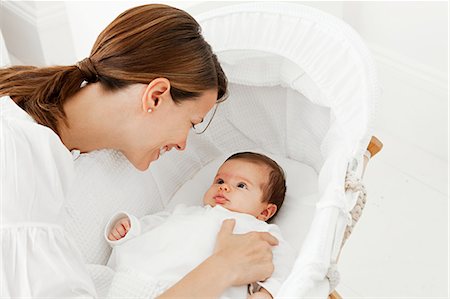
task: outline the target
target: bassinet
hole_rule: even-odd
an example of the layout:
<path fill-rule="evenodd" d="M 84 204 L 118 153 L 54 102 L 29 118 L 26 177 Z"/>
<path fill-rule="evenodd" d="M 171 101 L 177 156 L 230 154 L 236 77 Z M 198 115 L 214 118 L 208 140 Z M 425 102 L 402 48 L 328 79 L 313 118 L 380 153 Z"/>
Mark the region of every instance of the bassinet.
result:
<path fill-rule="evenodd" d="M 378 89 L 374 64 L 366 47 L 354 30 L 337 18 L 309 7 L 290 3 L 271 3 L 263 2 L 229 6 L 195 16 L 203 28 L 203 35 L 218 56 L 229 80 L 230 99 L 221 104 L 208 130 L 202 135 L 190 134 L 186 151 L 166 153 L 145 172 L 137 172 L 117 152 L 101 151 L 81 156 L 76 160 L 77 186 L 69 195 L 66 228 L 77 241 L 87 263 L 100 265 L 106 262 L 110 250 L 102 239 L 102 230 L 109 216 L 116 210 L 125 209 L 139 216 L 160 210 L 169 206 L 176 192 L 210 162 L 237 151 L 256 150 L 309 166 L 315 171 L 317 182 L 317 202 L 310 216 L 312 220 L 306 235 L 299 234 L 302 246 L 292 272 L 276 297 L 287 298 L 327 297 L 330 292 L 329 269 L 335 267 L 346 227 L 352 223 L 350 212 L 357 200 L 359 192 L 346 192 L 344 186 L 347 172 L 361 179 L 363 155 L 371 137 L 372 116 Z M 107 287 L 106 274 L 96 266 L 90 267 L 100 289 Z M 295 232 L 301 228 L 290 227 Z"/>

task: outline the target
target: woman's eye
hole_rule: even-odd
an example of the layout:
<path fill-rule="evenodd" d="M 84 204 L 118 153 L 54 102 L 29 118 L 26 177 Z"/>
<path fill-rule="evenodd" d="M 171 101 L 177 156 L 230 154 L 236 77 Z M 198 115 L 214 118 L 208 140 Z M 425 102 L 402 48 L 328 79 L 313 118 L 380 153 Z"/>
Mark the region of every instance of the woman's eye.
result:
<path fill-rule="evenodd" d="M 240 183 L 236 186 L 238 186 L 238 188 L 242 188 L 247 189 L 247 185 L 244 183 Z"/>

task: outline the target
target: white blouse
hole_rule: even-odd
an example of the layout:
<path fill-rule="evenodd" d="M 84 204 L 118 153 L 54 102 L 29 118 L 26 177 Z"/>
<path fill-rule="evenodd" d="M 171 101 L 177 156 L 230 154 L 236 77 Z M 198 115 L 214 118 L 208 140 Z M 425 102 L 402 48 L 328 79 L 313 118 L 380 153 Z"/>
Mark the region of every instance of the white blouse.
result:
<path fill-rule="evenodd" d="M 0 266 L 0 297 L 51 297 L 56 298 L 96 297 L 95 288 L 75 244 L 62 228 L 62 210 L 65 202 L 65 198 L 73 177 L 73 162 L 72 155 L 52 130 L 37 123 L 8 97 L 1 97 L 0 102 L 0 206 L 1 213 L 0 224 L 1 239 Z"/>

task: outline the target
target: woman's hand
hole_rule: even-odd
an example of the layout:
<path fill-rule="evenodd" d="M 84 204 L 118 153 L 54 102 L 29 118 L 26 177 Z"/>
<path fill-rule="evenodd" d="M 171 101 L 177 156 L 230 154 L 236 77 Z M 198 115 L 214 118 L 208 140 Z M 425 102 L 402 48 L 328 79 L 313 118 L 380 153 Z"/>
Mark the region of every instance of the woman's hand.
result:
<path fill-rule="evenodd" d="M 224 267 L 230 271 L 231 277 L 230 283 L 235 286 L 245 285 L 257 281 L 263 281 L 272 275 L 274 268 L 272 261 L 272 246 L 278 245 L 278 240 L 268 232 L 252 232 L 244 234 L 233 234 L 235 223 L 235 219 L 228 219 L 223 222 L 221 229 L 218 234 L 215 248 L 214 255 L 219 257 L 223 257 Z"/>
<path fill-rule="evenodd" d="M 228 219 L 223 222 L 220 232 L 218 234 L 214 254 L 208 258 L 174 285 L 157 298 L 159 299 L 186 298 L 218 298 L 228 287 L 244 285 L 257 281 L 261 281 L 271 276 L 274 269 L 272 261 L 272 246 L 278 245 L 278 240 L 270 234 L 263 232 L 253 232 L 245 234 L 233 234 L 235 223 L 235 219 Z"/>

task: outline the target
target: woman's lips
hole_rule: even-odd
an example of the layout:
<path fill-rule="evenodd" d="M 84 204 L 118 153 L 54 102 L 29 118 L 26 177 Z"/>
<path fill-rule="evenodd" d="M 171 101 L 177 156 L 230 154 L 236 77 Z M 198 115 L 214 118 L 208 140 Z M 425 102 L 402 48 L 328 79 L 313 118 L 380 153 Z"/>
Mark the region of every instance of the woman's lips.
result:
<path fill-rule="evenodd" d="M 169 151 L 168 146 L 163 146 L 165 147 L 161 147 L 157 152 L 156 150 L 154 155 L 156 157 L 151 161 L 155 161 L 157 160 L 163 155 L 167 152 Z"/>
<path fill-rule="evenodd" d="M 223 204 L 228 201 L 228 199 L 222 196 L 218 195 L 213 197 L 217 205 L 218 204 Z"/>

